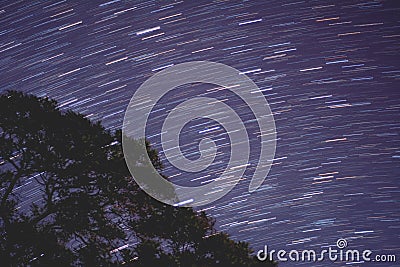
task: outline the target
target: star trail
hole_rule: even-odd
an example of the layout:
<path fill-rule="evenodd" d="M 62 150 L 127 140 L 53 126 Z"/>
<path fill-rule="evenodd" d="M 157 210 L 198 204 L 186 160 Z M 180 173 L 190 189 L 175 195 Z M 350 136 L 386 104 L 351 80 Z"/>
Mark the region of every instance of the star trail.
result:
<path fill-rule="evenodd" d="M 254 115 L 241 99 L 225 88 L 209 84 L 191 84 L 178 87 L 163 97 L 151 112 L 146 131 L 147 137 L 165 160 L 161 145 L 160 130 L 165 118 L 174 107 L 193 96 L 206 96 L 218 99 L 235 109 L 245 125 L 250 139 L 251 153 L 249 165 L 239 184 L 228 194 L 218 201 L 200 208 L 215 218 L 218 230 L 229 232 L 234 239 L 246 241 L 257 251 L 267 245 L 272 249 L 321 249 L 336 245 L 336 239 L 345 238 L 351 249 L 369 249 L 376 253 L 396 254 L 400 259 L 400 179 L 400 88 L 400 46 L 399 2 L 389 0 L 341 1 L 135 1 L 128 0 L 98 1 L 3 1 L 0 6 L 0 90 L 18 90 L 56 99 L 61 109 L 72 109 L 93 120 L 100 120 L 108 130 L 121 129 L 125 110 L 135 90 L 147 79 L 159 71 L 184 62 L 203 60 L 218 62 L 234 67 L 256 83 L 269 103 L 276 123 L 277 147 L 271 170 L 263 185 L 253 194 L 247 191 L 255 163 L 260 155 L 259 132 Z M 193 174 L 182 172 L 165 161 L 165 173 L 178 184 L 201 185 L 216 179 L 225 167 L 230 155 L 230 142 L 227 132 L 217 122 L 207 119 L 196 119 L 185 125 L 179 138 L 182 151 L 191 160 L 199 157 L 199 141 L 205 137 L 213 139 L 218 148 L 216 159 L 207 170 Z M 40 191 L 29 182 L 20 188 L 30 196 L 39 195 Z M 281 266 L 309 266 L 309 263 L 287 263 Z M 338 266 L 328 262 L 318 262 L 312 266 Z M 370 266 L 361 262 L 350 266 Z"/>

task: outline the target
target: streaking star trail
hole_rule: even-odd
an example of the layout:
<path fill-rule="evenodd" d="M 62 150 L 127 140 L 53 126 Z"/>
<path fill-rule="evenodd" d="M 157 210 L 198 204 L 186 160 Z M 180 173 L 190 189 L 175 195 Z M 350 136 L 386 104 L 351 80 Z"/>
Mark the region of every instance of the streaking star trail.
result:
<path fill-rule="evenodd" d="M 231 150 L 229 132 L 215 121 L 208 119 L 194 119 L 184 126 L 179 136 L 180 149 L 187 158 L 194 160 L 200 157 L 199 144 L 203 138 L 212 139 L 217 147 L 215 159 L 206 170 L 190 174 L 176 168 L 168 162 L 161 140 L 162 125 L 169 112 L 181 103 L 196 96 L 214 98 L 233 108 L 246 126 L 250 145 L 250 158 L 244 174 L 235 188 L 220 200 L 200 208 L 216 219 L 217 229 L 230 233 L 234 239 L 248 241 L 256 252 L 266 245 L 272 249 L 320 249 L 336 245 L 338 238 L 346 238 L 349 248 L 369 249 L 377 253 L 396 254 L 399 259 L 400 197 L 400 112 L 399 3 L 391 0 L 356 1 L 134 1 L 127 0 L 100 1 L 2 1 L 0 7 L 0 90 L 18 90 L 56 99 L 61 109 L 72 109 L 93 120 L 99 120 L 110 130 L 121 129 L 125 110 L 136 89 L 153 74 L 185 62 L 204 61 L 219 62 L 235 68 L 255 82 L 270 106 L 276 125 L 276 152 L 270 172 L 259 189 L 250 194 L 248 188 L 260 154 L 261 133 L 251 109 L 229 89 L 213 84 L 192 83 L 177 87 L 164 96 L 150 112 L 145 135 L 159 152 L 165 166 L 165 173 L 178 185 L 193 186 L 208 184 L 219 177 L 229 162 Z M 31 200 L 40 194 L 39 189 L 29 182 L 20 187 Z M 310 266 L 307 262 L 286 262 L 282 266 Z M 330 262 L 317 262 L 312 266 L 337 266 Z M 370 266 L 361 262 L 351 266 Z M 383 266 L 395 266 L 394 262 Z"/>

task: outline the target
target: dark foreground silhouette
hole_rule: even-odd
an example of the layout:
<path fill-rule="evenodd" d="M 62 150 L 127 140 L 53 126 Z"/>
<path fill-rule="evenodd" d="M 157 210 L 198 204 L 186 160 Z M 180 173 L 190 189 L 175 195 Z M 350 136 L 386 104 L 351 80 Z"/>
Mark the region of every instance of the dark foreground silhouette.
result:
<path fill-rule="evenodd" d="M 91 122 L 82 115 L 71 111 L 60 111 L 55 101 L 9 90 L 0 96 L 0 266 L 185 266 L 275 266 L 275 263 L 258 261 L 253 255 L 247 243 L 233 241 L 227 234 L 215 231 L 214 220 L 202 212 L 197 212 L 189 208 L 178 208 L 162 204 L 154 200 L 141 191 L 131 177 L 125 164 L 121 147 L 121 131 L 111 132 L 104 129 L 100 123 Z M 155 167 L 161 172 L 162 165 L 155 150 L 148 145 L 148 152 Z"/>

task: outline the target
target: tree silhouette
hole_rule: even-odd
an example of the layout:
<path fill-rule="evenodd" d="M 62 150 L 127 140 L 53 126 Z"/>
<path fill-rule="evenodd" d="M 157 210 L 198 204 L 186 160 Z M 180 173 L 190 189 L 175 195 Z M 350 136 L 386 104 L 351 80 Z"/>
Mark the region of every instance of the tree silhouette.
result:
<path fill-rule="evenodd" d="M 70 111 L 59 110 L 56 101 L 14 91 L 8 91 L 0 95 L 0 261 L 2 266 L 120 266 L 209 266 L 274 266 L 271 262 L 259 262 L 252 255 L 247 243 L 232 241 L 227 234 L 217 232 L 214 227 L 214 221 L 203 212 L 198 212 L 188 208 L 179 208 L 165 205 L 153 199 L 143 192 L 132 179 L 124 161 L 121 144 L 121 131 L 111 132 L 104 129 L 100 123 L 90 121 L 80 114 Z M 147 142 L 147 150 L 153 164 L 157 170 L 162 171 L 162 165 L 155 150 Z M 132 241 L 136 241 L 123 249 L 115 249 Z"/>

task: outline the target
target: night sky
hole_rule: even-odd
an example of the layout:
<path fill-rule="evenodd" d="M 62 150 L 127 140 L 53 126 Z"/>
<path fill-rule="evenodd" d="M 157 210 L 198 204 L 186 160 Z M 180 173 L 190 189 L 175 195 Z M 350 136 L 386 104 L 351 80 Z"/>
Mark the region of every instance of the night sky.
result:
<path fill-rule="evenodd" d="M 258 191 L 250 195 L 247 191 L 254 165 L 249 166 L 242 180 L 227 196 L 203 208 L 217 220 L 217 229 L 231 233 L 234 239 L 248 241 L 255 251 L 267 245 L 272 249 L 321 249 L 336 245 L 336 239 L 346 238 L 351 249 L 370 249 L 379 254 L 395 254 L 400 261 L 400 112 L 400 56 L 400 5 L 397 1 L 166 1 L 13 1 L 2 0 L 0 6 L 0 91 L 19 90 L 56 99 L 62 109 L 72 109 L 94 120 L 99 120 L 110 130 L 121 129 L 124 112 L 134 92 L 145 80 L 158 71 L 180 63 L 201 60 L 220 62 L 240 70 L 253 80 L 263 92 L 274 114 L 277 134 L 277 148 L 274 162 L 268 177 Z M 205 95 L 223 100 L 238 112 L 248 130 L 251 146 L 251 163 L 256 162 L 260 153 L 256 124 L 249 108 L 232 93 L 209 84 L 193 84 L 177 88 L 162 99 L 151 116 L 147 130 L 149 140 L 162 154 L 159 134 L 163 119 L 174 106 L 196 95 Z M 223 127 L 208 119 L 197 119 L 186 125 L 180 137 L 182 149 L 189 159 L 198 157 L 198 142 L 206 136 L 214 139 L 219 148 L 218 155 L 210 169 L 193 175 L 182 172 L 165 162 L 165 172 L 178 184 L 202 184 L 219 176 L 229 158 L 229 139 Z M 312 266 L 339 266 L 328 261 Z M 26 193 L 40 194 L 38 189 L 30 187 Z M 302 263 L 286 263 L 281 266 L 298 266 Z M 373 264 L 354 263 L 350 266 L 369 266 Z M 386 263 L 372 266 L 396 266 Z"/>

